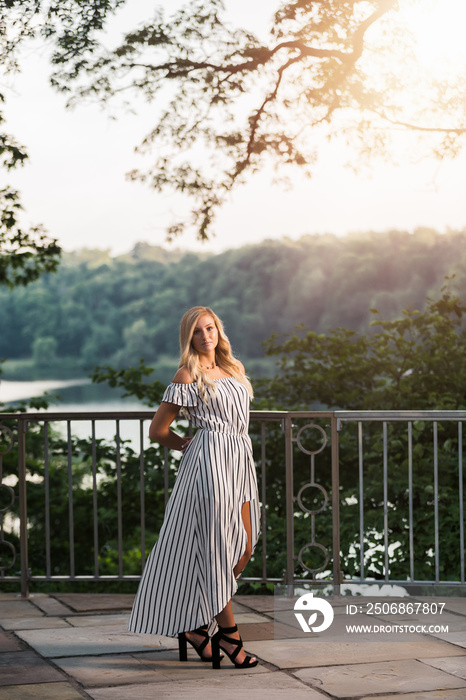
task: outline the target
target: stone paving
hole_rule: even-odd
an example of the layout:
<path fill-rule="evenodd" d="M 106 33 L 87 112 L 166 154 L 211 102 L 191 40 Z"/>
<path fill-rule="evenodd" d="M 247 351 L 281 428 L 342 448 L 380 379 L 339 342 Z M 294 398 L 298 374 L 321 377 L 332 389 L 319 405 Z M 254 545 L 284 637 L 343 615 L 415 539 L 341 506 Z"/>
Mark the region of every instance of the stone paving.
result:
<path fill-rule="evenodd" d="M 179 663 L 176 640 L 160 636 L 131 634 L 126 630 L 133 595 L 75 594 L 35 594 L 25 601 L 12 593 L 0 593 L 0 700 L 78 700 L 85 697 L 94 700 L 189 700 L 206 700 L 235 697 L 242 694 L 265 700 L 318 700 L 331 699 L 398 700 L 466 700 L 466 598 L 451 600 L 447 611 L 452 631 L 434 636 L 414 635 L 408 640 L 373 641 L 362 636 L 349 644 L 336 636 L 317 641 L 297 634 L 295 619 L 270 596 L 234 596 L 234 611 L 246 648 L 260 659 L 260 665 L 248 671 L 237 670 L 224 658 L 221 670 L 213 671 L 208 663 L 202 663 L 189 645 L 188 663 Z M 343 614 L 343 605 L 335 614 Z"/>

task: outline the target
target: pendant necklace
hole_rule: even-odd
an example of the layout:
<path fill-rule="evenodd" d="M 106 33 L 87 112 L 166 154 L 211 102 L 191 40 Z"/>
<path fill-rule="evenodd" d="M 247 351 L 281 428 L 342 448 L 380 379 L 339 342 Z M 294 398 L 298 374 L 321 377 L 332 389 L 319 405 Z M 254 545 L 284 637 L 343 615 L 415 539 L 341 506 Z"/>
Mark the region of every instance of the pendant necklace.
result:
<path fill-rule="evenodd" d="M 201 366 L 202 369 L 210 370 L 214 369 L 217 365 L 218 364 L 214 361 L 211 365 L 207 366 Z"/>

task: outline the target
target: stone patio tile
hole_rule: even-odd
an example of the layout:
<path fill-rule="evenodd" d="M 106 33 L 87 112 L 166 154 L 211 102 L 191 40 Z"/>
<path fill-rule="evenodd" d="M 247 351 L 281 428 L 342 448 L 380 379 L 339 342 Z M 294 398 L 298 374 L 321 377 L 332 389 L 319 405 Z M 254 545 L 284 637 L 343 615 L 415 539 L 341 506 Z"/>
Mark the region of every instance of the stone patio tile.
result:
<path fill-rule="evenodd" d="M 431 635 L 431 636 L 458 646 L 462 648 L 466 649 L 466 629 L 461 631 L 456 631 L 445 633 L 436 633 Z"/>
<path fill-rule="evenodd" d="M 127 631 L 126 625 L 116 625 L 85 628 L 72 628 L 56 630 L 52 636 L 48 630 L 36 630 L 18 631 L 17 635 L 43 656 L 48 657 L 87 656 L 91 654 L 126 653 L 153 650 L 157 648 L 173 648 L 178 642 L 174 639 L 154 635 L 134 634 Z"/>
<path fill-rule="evenodd" d="M 54 597 L 76 612 L 85 612 L 117 610 L 131 610 L 135 594 L 104 594 L 82 593 L 78 594 L 70 593 L 64 594 L 55 594 Z"/>
<path fill-rule="evenodd" d="M 130 615 L 129 613 L 123 613 L 119 614 L 93 615 L 76 615 L 65 618 L 68 624 L 74 627 L 99 627 L 115 625 L 124 625 L 126 629 L 127 627 Z"/>
<path fill-rule="evenodd" d="M 20 651 L 22 648 L 18 641 L 11 632 L 0 631 L 0 652 L 9 652 Z"/>
<path fill-rule="evenodd" d="M 90 686 L 97 687 L 104 686 L 127 685 L 133 683 L 152 683 L 156 680 L 153 668 L 141 659 L 129 654 L 110 654 L 102 656 L 83 656 L 57 659 L 53 660 L 55 664 L 85 687 Z M 162 672 L 163 680 L 170 680 Z M 161 652 L 156 653 L 167 655 L 171 652 Z M 173 660 L 174 652 L 170 653 Z M 154 667 L 158 661 L 153 661 Z"/>
<path fill-rule="evenodd" d="M 465 656 L 444 658 L 424 659 L 420 658 L 419 660 L 426 664 L 466 680 L 466 654 Z"/>
<path fill-rule="evenodd" d="M 37 593 L 31 594 L 29 598 L 27 599 L 22 598 L 19 589 L 19 583 L 18 585 L 18 592 L 0 592 L 0 602 L 11 600 L 20 600 L 18 601 L 28 600 L 32 598 L 44 597 L 48 597 L 48 594 L 44 593 Z"/>
<path fill-rule="evenodd" d="M 412 659 L 359 664 L 334 667 L 322 667 L 303 669 L 295 672 L 294 675 L 312 686 L 316 686 L 332 696 L 347 698 L 382 693 L 405 693 L 453 688 L 462 688 L 466 698 L 466 681 L 434 668 L 429 667 L 417 660 Z"/>
<path fill-rule="evenodd" d="M 265 616 L 258 613 L 253 613 L 248 612 L 244 613 L 235 613 L 235 620 L 237 624 L 265 623 L 270 622 L 269 618 Z"/>
<path fill-rule="evenodd" d="M 234 595 L 233 601 L 252 609 L 258 612 L 274 611 L 274 596 L 272 595 L 254 596 L 256 595 Z"/>
<path fill-rule="evenodd" d="M 21 619 L 17 618 L 2 620 L 1 623 L 2 627 L 6 630 L 16 630 L 39 629 L 60 628 L 69 627 L 66 621 L 58 618 L 49 618 L 45 616 L 40 617 L 28 618 Z"/>
<path fill-rule="evenodd" d="M 466 616 L 466 596 L 461 598 L 449 598 L 445 599 L 445 610 L 452 611 Z"/>
<path fill-rule="evenodd" d="M 264 640 L 285 639 L 296 638 L 296 631 L 291 627 L 272 622 L 263 622 L 253 624 L 240 626 L 239 630 L 242 637 L 245 642 L 249 641 Z"/>
<path fill-rule="evenodd" d="M 386 695 L 381 695 L 364 697 L 364 700 L 464 700 L 465 696 L 465 692 L 463 688 L 459 688 L 459 689 L 435 691 L 424 691 L 406 694 Z"/>
<path fill-rule="evenodd" d="M 35 607 L 35 606 L 31 601 L 19 599 L 12 599 L 9 601 L 4 601 L 0 602 L 0 625 L 3 619 L 40 617 L 44 614 Z"/>
<path fill-rule="evenodd" d="M 0 687 L 0 700 L 83 700 L 83 696 L 68 683 L 64 682 L 58 682 L 56 683 L 48 683 L 28 685 L 21 685 L 5 687 Z"/>
<path fill-rule="evenodd" d="M 210 682 L 213 671 L 210 664 L 201 662 L 193 650 L 188 649 L 188 662 L 179 662 L 177 650 L 163 651 L 140 654 L 129 654 L 82 657 L 53 660 L 59 667 L 85 687 L 95 687 L 134 684 L 157 683 L 204 679 Z M 230 674 L 237 676 L 238 672 L 226 659 L 224 667 L 222 661 L 222 673 L 226 676 Z M 265 666 L 258 666 L 251 670 L 251 674 L 269 672 Z"/>
<path fill-rule="evenodd" d="M 232 609 L 235 616 L 238 614 L 249 614 L 253 612 L 250 608 L 243 605 L 237 602 L 234 597 L 232 600 Z"/>
<path fill-rule="evenodd" d="M 62 674 L 32 651 L 19 651 L 21 652 L 4 653 L 0 654 L 0 686 L 5 686 L 21 684 L 32 684 L 64 680 Z"/>
<path fill-rule="evenodd" d="M 170 680 L 186 680 L 187 677 L 192 677 L 196 679 L 204 677 L 209 680 L 213 671 L 211 664 L 200 661 L 196 653 L 188 645 L 188 662 L 180 662 L 177 651 L 156 652 L 140 654 L 135 654 L 134 656 L 150 666 L 159 673 L 162 672 L 169 676 Z M 238 675 L 238 669 L 236 669 L 226 656 L 221 663 L 221 673 L 226 675 L 231 674 L 236 678 Z M 247 673 L 254 675 L 259 674 L 269 673 L 270 669 L 263 664 L 259 664 Z"/>
<path fill-rule="evenodd" d="M 217 671 L 210 671 L 208 685 L 204 679 L 179 682 L 166 682 L 154 684 L 95 689 L 85 689 L 93 700 L 127 700 L 133 696 L 140 700 L 201 700 L 213 700 L 243 697 L 272 700 L 282 700 L 287 697 L 296 700 L 325 700 L 323 695 L 281 672 L 275 672 L 259 675 L 255 675 L 238 671 L 227 676 L 223 670 Z"/>
<path fill-rule="evenodd" d="M 407 659 L 453 657 L 464 655 L 460 648 L 440 641 L 427 641 L 422 643 L 372 642 L 352 643 L 315 641 L 298 639 L 275 639 L 248 643 L 248 650 L 265 661 L 281 669 L 288 668 L 311 667 L 331 665 L 336 666 L 356 663 L 368 658 L 372 661 L 385 661 Z"/>
<path fill-rule="evenodd" d="M 70 607 L 67 605 L 65 605 L 60 601 L 52 597 L 48 597 L 44 598 L 40 598 L 33 601 L 36 606 L 43 612 L 48 615 L 56 616 L 60 615 L 61 616 L 66 615 L 70 613 Z"/>
<path fill-rule="evenodd" d="M 245 644 L 248 642 L 259 640 L 274 639 L 274 625 L 270 622 L 261 622 L 263 623 L 249 624 L 242 624 L 239 628 L 240 634 Z"/>

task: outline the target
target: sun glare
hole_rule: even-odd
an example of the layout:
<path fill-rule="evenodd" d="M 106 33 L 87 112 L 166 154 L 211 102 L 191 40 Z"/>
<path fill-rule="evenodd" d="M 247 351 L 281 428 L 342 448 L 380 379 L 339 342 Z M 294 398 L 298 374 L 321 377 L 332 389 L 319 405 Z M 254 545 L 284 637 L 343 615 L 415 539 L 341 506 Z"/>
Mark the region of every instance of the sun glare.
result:
<path fill-rule="evenodd" d="M 461 65 L 466 64 L 466 42 L 464 36 L 464 31 L 466 24 L 466 0 L 424 0 L 416 2 L 405 0 L 400 0 L 399 7 L 399 20 L 410 32 L 414 41 L 414 51 L 420 65 L 434 73 L 438 70 L 443 72 L 450 67 L 458 69 Z"/>

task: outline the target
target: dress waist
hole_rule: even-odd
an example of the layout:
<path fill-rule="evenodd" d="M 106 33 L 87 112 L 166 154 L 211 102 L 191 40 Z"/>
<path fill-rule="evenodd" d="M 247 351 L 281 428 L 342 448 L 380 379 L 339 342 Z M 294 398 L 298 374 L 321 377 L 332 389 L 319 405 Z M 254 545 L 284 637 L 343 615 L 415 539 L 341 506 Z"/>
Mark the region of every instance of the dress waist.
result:
<path fill-rule="evenodd" d="M 200 427 L 197 431 L 201 431 L 210 432 L 216 434 L 229 436 L 241 438 L 248 438 L 249 436 L 247 432 L 241 432 L 243 433 L 227 431 L 214 428 Z"/>

